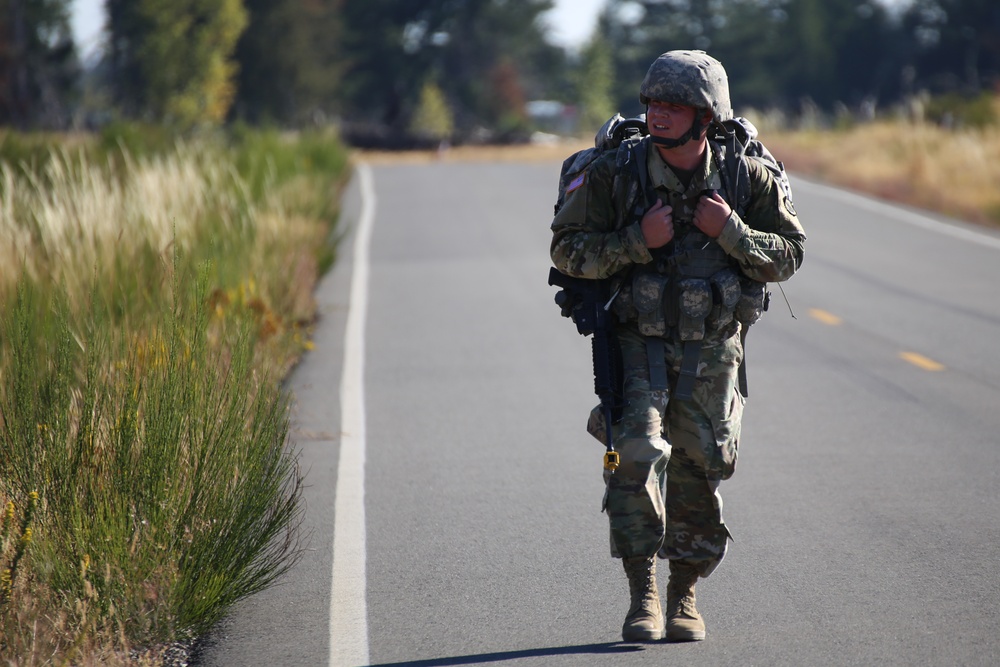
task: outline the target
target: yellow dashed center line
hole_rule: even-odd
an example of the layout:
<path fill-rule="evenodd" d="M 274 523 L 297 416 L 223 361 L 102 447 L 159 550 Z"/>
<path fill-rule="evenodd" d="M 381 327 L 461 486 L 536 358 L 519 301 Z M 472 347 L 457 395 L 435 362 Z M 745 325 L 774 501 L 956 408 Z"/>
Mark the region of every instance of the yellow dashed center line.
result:
<path fill-rule="evenodd" d="M 939 372 L 947 369 L 944 365 L 934 360 L 915 352 L 903 351 L 899 353 L 899 357 L 905 361 L 921 369 L 932 372 Z M 843 319 L 827 311 L 816 308 L 811 308 L 808 312 L 815 319 L 824 324 L 831 326 L 838 326 L 842 324 Z"/>
<path fill-rule="evenodd" d="M 946 367 L 942 364 L 917 353 L 904 351 L 899 354 L 900 358 L 924 370 L 935 372 L 945 370 Z"/>
<path fill-rule="evenodd" d="M 826 311 L 814 308 L 809 310 L 810 315 L 815 319 L 825 324 L 832 326 L 837 326 L 841 324 L 843 319 Z"/>

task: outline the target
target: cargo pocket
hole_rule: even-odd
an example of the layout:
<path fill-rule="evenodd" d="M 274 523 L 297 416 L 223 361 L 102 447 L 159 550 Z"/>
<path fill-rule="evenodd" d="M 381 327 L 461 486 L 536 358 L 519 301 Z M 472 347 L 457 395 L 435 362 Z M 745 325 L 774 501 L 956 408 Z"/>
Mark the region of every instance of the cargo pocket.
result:
<path fill-rule="evenodd" d="M 744 277 L 741 281 L 741 293 L 735 309 L 735 318 L 741 323 L 748 326 L 757 322 L 765 311 L 766 291 L 766 284 Z"/>
<path fill-rule="evenodd" d="M 711 311 L 713 303 L 711 286 L 708 280 L 697 278 L 687 278 L 679 282 L 679 289 L 680 293 L 678 331 L 681 340 L 688 341 L 703 340 L 705 335 L 705 320 Z"/>
<path fill-rule="evenodd" d="M 745 399 L 739 391 L 735 391 L 732 396 L 729 412 L 713 424 L 717 450 L 716 454 L 715 471 L 722 480 L 728 479 L 734 474 L 737 462 L 739 441 Z"/>
<path fill-rule="evenodd" d="M 636 275 L 633 281 L 632 292 L 633 303 L 638 315 L 637 319 L 639 332 L 645 336 L 664 336 L 667 331 L 667 326 L 664 307 L 664 296 L 669 279 L 665 276 L 651 273 Z"/>
<path fill-rule="evenodd" d="M 735 309 L 741 297 L 741 287 L 739 279 L 735 272 L 730 269 L 725 269 L 716 273 L 710 278 L 713 294 L 713 307 L 708 320 L 713 331 L 721 329 L 730 323 L 733 319 Z"/>

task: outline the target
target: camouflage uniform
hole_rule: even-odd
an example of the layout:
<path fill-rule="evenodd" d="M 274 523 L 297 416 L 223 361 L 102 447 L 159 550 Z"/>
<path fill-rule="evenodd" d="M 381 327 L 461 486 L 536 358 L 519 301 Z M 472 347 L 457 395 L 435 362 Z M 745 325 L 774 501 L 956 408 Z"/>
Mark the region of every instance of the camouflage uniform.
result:
<path fill-rule="evenodd" d="M 659 556 L 694 566 L 702 577 L 711 573 L 724 556 L 729 535 L 723 520 L 719 483 L 734 473 L 744 400 L 738 388 L 738 371 L 743 355 L 738 321 L 715 305 L 707 318 L 691 400 L 671 400 L 681 367 L 683 344 L 677 326 L 661 331 L 642 325 L 637 307 L 647 283 L 664 284 L 689 274 L 704 277 L 726 266 L 743 281 L 773 282 L 788 279 L 801 263 L 805 236 L 792 206 L 768 169 L 748 158 L 752 196 L 741 217 L 734 211 L 717 240 L 704 235 L 692 223 L 696 203 L 706 190 L 725 191 L 710 147 L 686 188 L 647 138 L 646 156 L 650 185 L 661 202 L 673 208 L 674 240 L 663 249 L 648 250 L 638 220 L 633 220 L 615 195 L 616 151 L 602 154 L 573 185 L 552 224 L 551 257 L 557 269 L 570 276 L 591 279 L 612 278 L 614 289 L 621 288 L 615 303 L 625 376 L 626 409 L 612 433 L 622 461 L 615 474 L 605 473 L 607 483 L 604 505 L 610 521 L 613 555 L 628 558 Z M 587 430 L 604 441 L 603 415 L 595 408 Z M 667 382 L 655 381 L 651 374 L 656 369 L 665 370 Z"/>

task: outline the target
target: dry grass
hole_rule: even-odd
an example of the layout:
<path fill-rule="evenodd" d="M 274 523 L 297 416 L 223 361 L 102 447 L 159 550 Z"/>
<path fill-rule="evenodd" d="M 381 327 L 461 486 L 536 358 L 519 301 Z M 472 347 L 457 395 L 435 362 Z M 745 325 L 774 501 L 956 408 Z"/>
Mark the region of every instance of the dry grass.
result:
<path fill-rule="evenodd" d="M 1000 128 L 951 131 L 928 124 L 885 122 L 861 126 L 846 131 L 826 132 L 767 133 L 763 138 L 774 154 L 783 160 L 789 171 L 837 185 L 980 224 L 1000 226 Z"/>
<path fill-rule="evenodd" d="M 239 188 L 230 166 L 211 161 L 191 148 L 181 147 L 175 154 L 137 161 L 126 156 L 128 178 L 122 178 L 102 167 L 61 152 L 53 156 L 42 173 L 21 173 L 18 167 L 0 163 L 0 246 L 3 262 L 0 280 L 5 287 L 17 280 L 23 270 L 33 277 L 47 276 L 55 282 L 81 283 L 80 278 L 108 265 L 108 259 L 125 248 L 149 247 L 167 250 L 176 240 L 185 250 L 193 240 L 199 222 L 213 215 L 227 232 L 239 233 L 254 220 L 253 209 L 237 195 Z"/>

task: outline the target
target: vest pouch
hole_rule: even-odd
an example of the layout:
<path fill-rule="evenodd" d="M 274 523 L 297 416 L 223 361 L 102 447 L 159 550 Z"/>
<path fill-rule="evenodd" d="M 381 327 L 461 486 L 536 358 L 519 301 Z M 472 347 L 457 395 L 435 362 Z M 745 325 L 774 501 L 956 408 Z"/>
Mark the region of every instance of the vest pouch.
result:
<path fill-rule="evenodd" d="M 625 281 L 619 275 L 612 279 L 611 286 L 611 294 L 618 294 L 614 299 L 611 310 L 614 314 L 619 322 L 630 322 L 637 319 L 637 312 L 634 304 L 631 280 Z"/>
<path fill-rule="evenodd" d="M 665 316 L 664 297 L 669 280 L 668 276 L 652 273 L 642 273 L 634 277 L 632 287 L 632 302 L 638 314 L 637 320 L 639 332 L 645 336 L 665 336 L 667 331 L 667 325 Z"/>
<path fill-rule="evenodd" d="M 766 289 L 766 283 L 744 278 L 741 282 L 741 294 L 735 310 L 735 318 L 744 325 L 749 326 L 757 322 L 765 311 Z"/>
<path fill-rule="evenodd" d="M 714 305 L 708 319 L 713 329 L 717 330 L 727 325 L 732 321 L 735 309 L 742 295 L 742 290 L 739 278 L 732 269 L 724 269 L 712 275 L 710 279 L 713 292 L 713 299 Z"/>
<path fill-rule="evenodd" d="M 705 335 L 705 320 L 712 310 L 713 302 L 711 284 L 709 280 L 700 278 L 687 278 L 679 282 L 679 292 L 680 290 L 678 332 L 682 341 L 703 340 Z"/>

